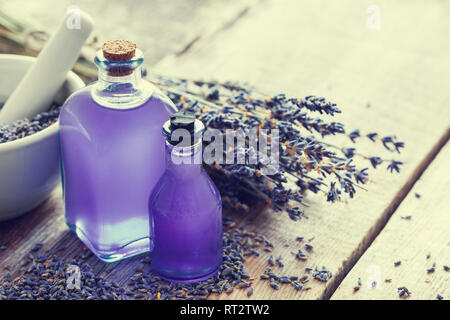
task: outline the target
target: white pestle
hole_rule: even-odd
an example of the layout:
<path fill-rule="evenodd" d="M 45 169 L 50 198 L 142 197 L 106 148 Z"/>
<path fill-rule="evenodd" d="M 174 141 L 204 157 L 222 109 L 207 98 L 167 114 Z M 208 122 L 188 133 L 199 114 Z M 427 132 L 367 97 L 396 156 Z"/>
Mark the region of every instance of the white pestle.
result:
<path fill-rule="evenodd" d="M 56 94 L 63 84 L 69 72 L 78 58 L 82 47 L 92 30 L 93 26 L 93 21 L 91 17 L 85 13 L 80 11 L 76 11 L 67 15 L 59 26 L 57 30 L 48 41 L 38 56 L 36 62 L 32 65 L 0 111 L 0 123 L 10 123 L 17 120 L 25 118 L 31 118 L 40 113 L 48 110 Z"/>

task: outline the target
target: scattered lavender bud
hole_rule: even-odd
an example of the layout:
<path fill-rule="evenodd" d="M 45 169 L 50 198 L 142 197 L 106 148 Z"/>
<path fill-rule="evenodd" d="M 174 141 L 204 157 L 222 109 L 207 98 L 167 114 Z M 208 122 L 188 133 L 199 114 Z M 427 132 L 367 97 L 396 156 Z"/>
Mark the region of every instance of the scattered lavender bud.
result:
<path fill-rule="evenodd" d="M 270 286 L 275 290 L 279 290 L 279 288 L 278 284 L 277 284 L 274 282 L 270 282 Z"/>
<path fill-rule="evenodd" d="M 276 261 L 279 267 L 282 268 L 284 267 L 284 265 L 282 261 L 282 257 L 281 255 L 277 257 Z"/>
<path fill-rule="evenodd" d="M 294 287 L 297 291 L 301 291 L 303 288 L 303 284 L 301 283 L 295 282 L 295 281 L 292 283 Z"/>

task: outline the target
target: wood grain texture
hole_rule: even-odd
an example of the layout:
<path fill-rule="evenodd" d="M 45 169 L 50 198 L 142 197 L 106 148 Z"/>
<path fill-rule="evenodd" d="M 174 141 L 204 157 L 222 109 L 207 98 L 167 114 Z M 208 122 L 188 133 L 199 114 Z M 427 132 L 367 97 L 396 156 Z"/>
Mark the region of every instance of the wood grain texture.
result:
<path fill-rule="evenodd" d="M 385 135 L 394 133 L 406 143 L 407 148 L 401 156 L 391 154 L 380 146 L 362 139 L 358 146 L 365 154 L 400 158 L 405 164 L 400 174 L 391 176 L 382 168 L 370 172 L 369 192 L 358 191 L 357 199 L 332 205 L 325 202 L 324 195 L 307 195 L 309 219 L 294 223 L 284 214 L 265 210 L 256 215 L 238 216 L 240 225 L 263 234 L 275 244 L 273 256 L 282 255 L 285 268 L 273 270 L 278 274 L 302 275 L 305 267 L 325 266 L 333 272 L 334 278 L 325 284 L 314 281 L 307 282 L 308 291 L 298 292 L 288 285 L 282 285 L 280 290 L 274 292 L 264 281 L 254 280 L 254 299 L 307 299 L 328 298 L 375 237 L 448 136 L 450 114 L 448 84 L 450 80 L 450 63 L 447 58 L 450 45 L 443 30 L 450 30 L 450 22 L 445 14 L 450 4 L 440 1 L 379 1 L 382 15 L 381 31 L 366 29 L 366 8 L 370 3 L 366 1 L 316 1 L 314 7 L 306 2 L 265 0 L 238 21 L 197 41 L 181 54 L 171 56 L 155 66 L 155 72 L 198 78 L 248 81 L 270 94 L 282 92 L 295 96 L 322 95 L 338 103 L 345 113 L 336 118 L 350 129 L 361 128 L 363 134 L 373 129 Z M 36 211 L 18 219 L 0 225 L 0 245 L 8 241 L 9 250 L 0 252 L 0 271 L 7 265 L 15 265 L 36 241 L 44 242 L 44 249 L 54 250 L 61 245 L 67 248 L 61 253 L 68 258 L 82 252 L 83 246 L 65 227 L 59 190 L 54 192 L 53 197 Z M 133 271 L 138 258 L 107 266 L 92 257 L 95 270 L 101 274 L 124 283 Z M 265 270 L 269 253 L 249 258 L 245 264 L 249 274 L 256 278 Z M 314 247 L 308 262 L 297 261 L 291 253 L 296 251 L 303 245 L 294 239 L 303 235 Z M 211 296 L 223 299 L 247 298 L 244 290 L 235 290 L 231 295 Z M 328 141 L 340 146 L 352 146 L 347 138 L 335 138 Z M 356 160 L 361 166 L 369 166 L 362 160 Z"/>
<path fill-rule="evenodd" d="M 311 290 L 297 293 L 292 287 L 284 286 L 276 292 L 262 281 L 255 280 L 254 299 L 307 299 L 328 298 L 381 229 L 433 156 L 447 139 L 450 115 L 448 104 L 449 93 L 445 84 L 450 82 L 450 64 L 444 52 L 450 48 L 442 30 L 449 30 L 450 22 L 444 17 L 449 4 L 436 1 L 394 2 L 380 1 L 381 15 L 381 30 L 371 30 L 366 27 L 368 1 L 355 2 L 351 1 L 317 1 L 314 6 L 298 1 L 265 1 L 263 5 L 253 9 L 237 24 L 225 32 L 217 34 L 207 42 L 199 43 L 181 57 L 168 57 L 154 68 L 155 72 L 168 73 L 187 78 L 209 78 L 247 81 L 270 94 L 284 92 L 291 96 L 322 95 L 335 101 L 342 107 L 343 114 L 336 118 L 345 123 L 348 129 L 361 128 L 363 132 L 374 130 L 383 134 L 395 134 L 406 143 L 407 147 L 402 156 L 390 154 L 367 140 L 358 143 L 358 148 L 368 155 L 382 154 L 387 160 L 396 157 L 405 162 L 401 175 L 391 176 L 384 169 L 371 170 L 368 192 L 358 191 L 357 199 L 332 205 L 326 203 L 322 195 L 307 195 L 309 220 L 292 223 L 285 214 L 266 211 L 257 216 L 243 217 L 241 224 L 253 231 L 261 232 L 275 243 L 274 256 L 283 255 L 285 264 L 284 270 L 276 270 L 278 274 L 301 275 L 305 266 L 327 266 L 336 276 L 326 284 L 310 281 Z M 309 261 L 304 263 L 295 260 L 291 253 L 301 247 L 295 240 L 296 236 L 314 237 L 314 250 Z M 268 254 L 246 261 L 250 275 L 259 276 L 267 266 Z M 223 299 L 246 298 L 244 291 L 236 291 L 229 296 L 223 295 Z M 339 146 L 353 146 L 347 139 L 333 138 L 332 142 Z M 363 167 L 369 165 L 358 160 Z"/>
<path fill-rule="evenodd" d="M 448 164 L 450 157 L 450 146 L 448 143 L 437 156 L 393 215 L 384 229 L 339 286 L 332 299 L 392 299 L 399 298 L 397 288 L 406 286 L 412 294 L 409 299 L 436 299 L 438 293 L 446 299 L 450 299 L 450 272 L 444 271 L 443 265 L 450 266 L 450 203 L 448 199 L 448 193 L 450 189 L 450 168 Z M 357 292 L 353 293 L 353 288 L 356 284 L 359 276 L 363 284 Z M 426 270 L 436 264 L 435 271 L 429 274 Z M 400 266 L 394 266 L 394 261 L 401 261 Z M 371 286 L 373 280 L 377 282 L 376 288 Z M 386 283 L 384 279 L 392 279 L 391 283 Z M 418 193 L 422 196 L 418 199 L 414 193 Z M 406 219 L 410 215 L 410 220 Z"/>

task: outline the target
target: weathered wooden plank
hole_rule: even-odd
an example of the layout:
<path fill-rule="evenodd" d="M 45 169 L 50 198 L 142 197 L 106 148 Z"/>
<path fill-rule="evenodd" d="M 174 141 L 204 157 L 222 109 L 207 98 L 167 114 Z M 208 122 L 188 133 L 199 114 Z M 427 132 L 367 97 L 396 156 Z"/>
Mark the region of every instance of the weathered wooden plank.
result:
<path fill-rule="evenodd" d="M 399 297 L 397 288 L 405 286 L 412 292 L 410 299 L 436 299 L 438 293 L 448 300 L 450 296 L 450 272 L 444 270 L 444 265 L 450 266 L 450 203 L 448 199 L 448 193 L 450 189 L 450 170 L 448 163 L 450 156 L 450 144 L 446 145 L 416 183 L 411 191 L 393 215 L 384 229 L 346 277 L 332 297 L 332 299 L 394 299 Z M 361 278 L 362 286 L 355 293 L 353 288 L 357 283 L 357 278 Z M 436 263 L 434 272 L 426 271 Z M 398 261 L 402 262 L 397 267 L 393 264 Z M 376 287 L 371 286 L 376 280 Z M 385 283 L 385 279 L 393 280 Z M 414 194 L 420 194 L 420 199 Z"/>
<path fill-rule="evenodd" d="M 66 230 L 64 219 L 62 213 L 61 188 L 58 188 L 47 201 L 34 211 L 15 219 L 0 223 L 0 246 L 6 246 L 7 250 L 0 250 L 0 273 L 6 266 L 16 266 L 19 262 L 29 251 L 35 243 L 53 243 L 57 237 Z"/>
<path fill-rule="evenodd" d="M 332 205 L 326 204 L 323 195 L 307 195 L 310 206 L 307 210 L 310 218 L 293 224 L 286 215 L 266 211 L 257 216 L 244 217 L 241 223 L 251 230 L 261 232 L 274 241 L 276 247 L 273 254 L 284 256 L 285 267 L 276 273 L 291 275 L 302 275 L 304 266 L 327 266 L 336 276 L 326 284 L 310 281 L 311 291 L 297 292 L 290 287 L 283 287 L 278 291 L 271 290 L 266 283 L 254 280 L 255 292 L 252 298 L 291 299 L 328 298 L 380 230 L 416 180 L 448 137 L 450 113 L 448 106 L 449 93 L 445 84 L 450 82 L 450 65 L 445 53 L 450 47 L 442 30 L 449 30 L 450 24 L 444 13 L 449 4 L 440 2 L 418 1 L 404 6 L 402 2 L 381 2 L 381 30 L 371 30 L 366 27 L 368 2 L 339 1 L 318 1 L 316 5 L 295 1 L 266 1 L 265 6 L 254 9 L 234 27 L 192 48 L 182 56 L 169 58 L 157 65 L 155 71 L 189 78 L 212 77 L 221 80 L 236 80 L 247 81 L 270 93 L 285 92 L 290 95 L 303 96 L 310 94 L 323 95 L 341 104 L 344 114 L 337 118 L 353 130 L 356 126 L 364 131 L 374 130 L 383 134 L 395 134 L 406 142 L 407 147 L 400 159 L 406 162 L 399 176 L 387 176 L 384 167 L 370 173 L 369 192 L 359 192 L 355 200 Z M 301 246 L 295 240 L 296 236 L 314 237 L 314 250 L 309 261 L 305 263 L 295 261 L 292 253 Z M 247 261 L 248 272 L 256 277 L 266 269 L 268 254 Z M 359 144 L 359 148 L 367 155 L 377 154 L 381 149 L 366 141 Z M 235 291 L 232 295 L 219 298 L 246 298 L 245 292 Z M 351 146 L 350 141 L 338 139 L 331 139 L 338 146 Z M 382 156 L 389 159 L 398 156 L 382 152 Z"/>

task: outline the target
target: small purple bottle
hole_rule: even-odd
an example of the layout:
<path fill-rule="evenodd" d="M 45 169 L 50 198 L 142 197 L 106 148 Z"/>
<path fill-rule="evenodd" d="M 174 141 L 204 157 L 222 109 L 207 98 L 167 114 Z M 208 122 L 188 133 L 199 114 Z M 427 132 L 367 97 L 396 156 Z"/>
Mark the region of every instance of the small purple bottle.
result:
<path fill-rule="evenodd" d="M 67 224 L 94 254 L 104 261 L 111 262 L 149 251 L 148 206 L 148 199 L 154 186 L 164 171 L 165 167 L 164 139 L 161 135 L 161 127 L 177 109 L 172 102 L 150 83 L 141 79 L 142 51 L 135 49 L 134 43 L 124 40 L 107 41 L 94 59 L 99 69 L 99 80 L 70 96 L 62 108 L 60 116 L 60 146 L 62 165 L 63 192 Z"/>
<path fill-rule="evenodd" d="M 215 185 L 202 167 L 202 138 L 204 130 L 203 124 L 194 118 L 177 112 L 163 125 L 163 134 L 166 139 L 166 170 L 156 185 L 149 200 L 150 226 L 154 246 L 151 255 L 151 265 L 153 270 L 166 280 L 183 283 L 204 280 L 216 274 L 222 262 L 222 205 L 220 195 Z M 178 144 L 178 138 L 181 134 L 182 141 Z"/>

